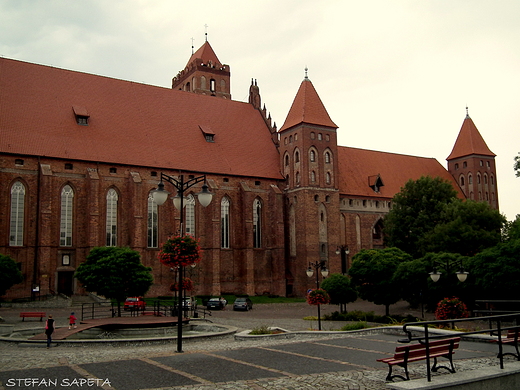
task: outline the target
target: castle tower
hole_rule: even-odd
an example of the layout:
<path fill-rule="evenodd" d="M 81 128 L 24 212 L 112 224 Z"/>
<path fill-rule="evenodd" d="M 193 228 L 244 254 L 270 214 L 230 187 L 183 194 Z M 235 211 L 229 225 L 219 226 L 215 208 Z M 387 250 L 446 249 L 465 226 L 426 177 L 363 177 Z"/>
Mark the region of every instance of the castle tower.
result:
<path fill-rule="evenodd" d="M 338 162 L 336 125 L 329 116 L 311 81 L 305 75 L 284 123 L 279 132 L 280 140 L 280 151 L 282 171 L 286 179 L 286 218 L 288 222 L 286 230 L 286 250 L 288 286 L 287 294 L 303 295 L 309 287 L 314 287 L 313 280 L 307 277 L 305 270 L 310 262 L 325 261 L 328 268 L 333 272 L 339 272 L 339 267 L 328 262 L 337 259 L 335 253 L 339 235 L 339 213 Z"/>
<path fill-rule="evenodd" d="M 448 170 L 458 183 L 467 198 L 478 201 L 486 201 L 495 209 L 499 209 L 498 198 L 496 169 L 495 160 L 495 155 L 489 148 L 469 115 L 467 113 L 451 153 L 447 158 L 448 164 Z"/>
<path fill-rule="evenodd" d="M 185 91 L 231 99 L 230 88 L 230 70 L 229 65 L 222 64 L 217 57 L 208 41 L 206 41 L 190 58 L 185 68 L 176 75 L 172 80 L 172 89 L 176 89 Z"/>

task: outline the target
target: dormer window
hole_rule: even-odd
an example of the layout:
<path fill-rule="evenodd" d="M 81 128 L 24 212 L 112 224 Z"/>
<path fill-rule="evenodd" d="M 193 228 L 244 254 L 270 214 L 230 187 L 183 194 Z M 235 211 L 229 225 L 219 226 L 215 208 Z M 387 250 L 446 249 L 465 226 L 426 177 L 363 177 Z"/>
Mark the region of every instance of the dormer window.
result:
<path fill-rule="evenodd" d="M 369 182 L 369 187 L 371 187 L 372 188 L 374 192 L 379 193 L 382 186 L 384 186 L 384 184 L 379 174 L 374 176 L 369 176 L 368 180 Z"/>
<path fill-rule="evenodd" d="M 85 126 L 88 126 L 89 116 L 89 115 L 85 107 L 77 106 L 73 106 L 73 109 L 75 116 L 77 124 Z"/>
<path fill-rule="evenodd" d="M 215 133 L 207 126 L 200 126 L 199 124 L 199 127 L 203 134 L 205 138 L 206 142 L 214 142 Z"/>

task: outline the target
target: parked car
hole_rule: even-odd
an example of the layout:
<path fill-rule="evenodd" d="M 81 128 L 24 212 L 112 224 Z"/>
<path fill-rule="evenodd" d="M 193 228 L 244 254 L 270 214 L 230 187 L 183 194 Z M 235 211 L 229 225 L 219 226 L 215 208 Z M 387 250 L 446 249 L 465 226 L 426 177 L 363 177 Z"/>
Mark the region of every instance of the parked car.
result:
<path fill-rule="evenodd" d="M 184 297 L 183 300 L 183 308 L 192 309 L 192 308 L 196 308 L 196 299 L 193 297 Z"/>
<path fill-rule="evenodd" d="M 233 310 L 243 310 L 247 311 L 252 309 L 252 302 L 249 298 L 243 297 L 238 297 L 234 302 L 233 306 Z"/>
<path fill-rule="evenodd" d="M 206 306 L 208 310 L 221 310 L 224 308 L 224 304 L 220 298 L 210 298 Z"/>
<path fill-rule="evenodd" d="M 143 297 L 128 297 L 125 302 L 124 305 L 124 310 L 142 310 L 144 311 L 146 307 L 146 303 Z"/>

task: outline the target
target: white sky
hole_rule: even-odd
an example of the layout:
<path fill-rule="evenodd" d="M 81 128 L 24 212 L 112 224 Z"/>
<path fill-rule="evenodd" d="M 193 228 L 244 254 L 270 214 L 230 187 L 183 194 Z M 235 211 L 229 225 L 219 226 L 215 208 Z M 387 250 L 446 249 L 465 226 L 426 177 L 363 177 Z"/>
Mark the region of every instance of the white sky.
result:
<path fill-rule="evenodd" d="M 332 120 L 337 124 L 340 145 L 437 158 L 444 167 L 466 114 L 465 107 L 469 105 L 469 113 L 490 148 L 496 155 L 500 210 L 512 221 L 520 211 L 517 202 L 520 180 L 514 176 L 513 159 L 520 150 L 519 111 L 520 71 L 520 2 L 516 0 L 435 0 L 430 1 L 288 0 L 177 1 L 159 0 L 0 0 L 0 56 L 171 88 L 171 80 L 186 64 L 191 54 L 192 37 L 196 51 L 203 43 L 206 23 L 209 40 L 221 62 L 230 65 L 233 100 L 247 101 L 251 78 L 257 79 L 263 101 L 275 122 L 281 128 L 306 69 Z"/>

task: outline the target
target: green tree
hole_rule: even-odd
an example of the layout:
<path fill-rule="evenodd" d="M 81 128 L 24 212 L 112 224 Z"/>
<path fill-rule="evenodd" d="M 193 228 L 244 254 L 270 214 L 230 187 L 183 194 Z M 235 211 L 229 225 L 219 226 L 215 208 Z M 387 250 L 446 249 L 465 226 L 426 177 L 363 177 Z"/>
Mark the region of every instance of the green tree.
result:
<path fill-rule="evenodd" d="M 346 304 L 350 302 L 354 302 L 357 298 L 357 293 L 351 285 L 351 281 L 349 277 L 345 275 L 339 274 L 332 274 L 323 281 L 321 285 L 322 288 L 327 291 L 331 299 L 331 303 L 340 305 L 340 312 L 346 312 Z"/>
<path fill-rule="evenodd" d="M 23 277 L 15 261 L 11 257 L 4 255 L 0 254 L 0 296 L 5 295 L 8 289 L 9 289 L 14 285 L 23 282 Z"/>
<path fill-rule="evenodd" d="M 520 239 L 520 215 L 519 213 L 514 221 L 507 221 L 504 226 L 503 233 L 503 241 L 506 241 L 514 239 Z"/>
<path fill-rule="evenodd" d="M 486 249 L 476 255 L 468 261 L 469 281 L 473 284 L 475 297 L 477 299 L 489 299 L 516 300 L 520 299 L 520 239 L 512 239 L 494 247 Z"/>
<path fill-rule="evenodd" d="M 110 299 L 116 299 L 118 306 L 118 315 L 121 316 L 120 306 L 121 302 L 125 301 L 127 297 L 134 296 L 143 296 L 149 289 L 153 282 L 153 278 L 150 267 L 145 267 L 140 260 L 140 254 L 136 251 L 128 248 L 116 247 L 96 247 L 91 250 L 86 261 L 79 266 L 74 276 L 83 284 L 83 287 L 90 292 L 95 292 Z"/>
<path fill-rule="evenodd" d="M 469 265 L 467 257 L 454 253 L 439 252 L 437 253 L 428 253 L 423 257 L 412 261 L 399 264 L 394 276 L 395 283 L 400 286 L 401 297 L 413 306 L 420 304 L 426 304 L 429 309 L 434 309 L 439 301 L 446 297 L 457 296 L 464 300 L 469 299 L 469 293 L 465 285 L 466 282 L 459 282 L 455 273 L 459 271 L 458 265 L 462 264 L 467 268 Z M 442 274 L 438 282 L 433 282 L 430 277 L 430 273 L 434 268 Z"/>
<path fill-rule="evenodd" d="M 399 264 L 405 262 L 413 260 L 411 256 L 398 248 L 387 248 L 383 249 L 377 249 L 363 250 L 357 253 L 353 258 L 352 265 L 349 271 L 353 283 L 357 288 L 361 298 L 377 304 L 381 304 L 385 305 L 386 315 L 389 315 L 389 306 L 397 302 L 400 298 L 400 286 L 394 281 L 394 274 Z"/>
<path fill-rule="evenodd" d="M 400 291 L 400 297 L 409 303 L 412 307 L 416 307 L 420 304 L 426 303 L 426 295 L 428 292 L 428 279 L 431 268 L 430 264 L 423 259 L 413 259 L 415 260 L 400 263 L 397 268 L 394 275 L 394 280 Z"/>
<path fill-rule="evenodd" d="M 497 210 L 492 208 L 488 203 L 469 200 L 464 201 L 457 199 L 444 205 L 440 218 L 442 222 L 438 223 L 431 232 L 425 234 L 425 249 L 429 252 L 444 252 L 459 253 L 466 256 L 471 256 L 479 252 L 484 249 L 497 245 L 501 240 L 501 230 L 506 222 L 505 217 Z"/>
<path fill-rule="evenodd" d="M 422 177 L 417 180 L 409 180 L 401 190 L 392 200 L 392 208 L 385 218 L 384 223 L 385 244 L 389 247 L 397 247 L 417 258 L 426 254 L 427 237 L 442 220 L 442 213 L 446 205 L 456 199 L 457 194 L 450 182 L 441 178 Z"/>
<path fill-rule="evenodd" d="M 514 161 L 515 161 L 513 169 L 514 169 L 516 177 L 520 177 L 520 152 L 518 155 L 514 157 Z"/>

